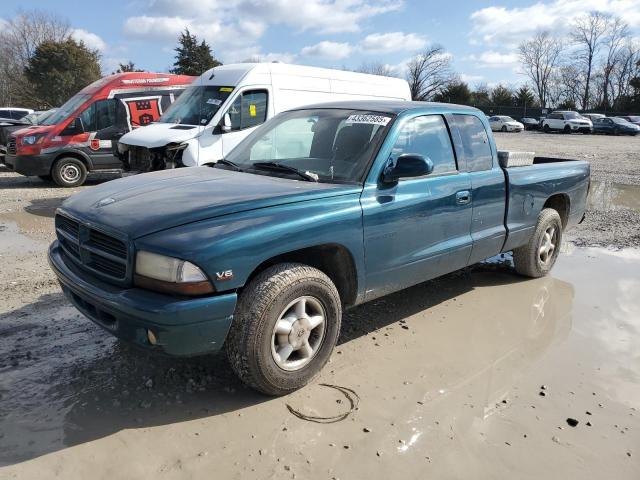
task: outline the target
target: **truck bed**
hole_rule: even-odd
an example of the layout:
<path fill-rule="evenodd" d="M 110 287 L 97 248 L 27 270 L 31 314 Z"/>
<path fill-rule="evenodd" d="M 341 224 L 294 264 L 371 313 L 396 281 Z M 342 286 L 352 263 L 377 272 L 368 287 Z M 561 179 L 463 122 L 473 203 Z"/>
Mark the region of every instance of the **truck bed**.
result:
<path fill-rule="evenodd" d="M 507 231 L 507 238 L 502 251 L 509 251 L 526 243 L 535 228 L 536 220 L 539 213 L 549 201 L 566 205 L 566 213 L 563 219 L 565 228 L 579 223 L 585 211 L 589 184 L 590 166 L 588 162 L 582 160 L 566 159 L 540 156 L 534 158 L 533 165 L 517 167 L 503 168 L 506 180 L 507 198 L 505 217 L 505 224 Z"/>

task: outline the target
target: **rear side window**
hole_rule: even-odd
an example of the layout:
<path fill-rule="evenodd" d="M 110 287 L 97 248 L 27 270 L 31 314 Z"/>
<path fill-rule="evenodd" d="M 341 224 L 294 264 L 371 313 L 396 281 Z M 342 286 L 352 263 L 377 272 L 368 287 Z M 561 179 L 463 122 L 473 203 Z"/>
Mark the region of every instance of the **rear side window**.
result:
<path fill-rule="evenodd" d="M 253 127 L 262 124 L 266 120 L 267 110 L 267 100 L 268 96 L 266 91 L 245 91 L 238 97 L 234 101 L 228 113 L 231 119 L 232 130 L 240 130 Z"/>
<path fill-rule="evenodd" d="M 463 115 L 457 114 L 452 117 L 454 123 L 458 129 L 460 134 L 464 156 L 466 160 L 467 166 L 470 171 L 477 171 L 490 170 L 492 167 L 492 154 L 488 136 L 483 124 L 478 118 L 472 115 Z"/>
<path fill-rule="evenodd" d="M 449 133 L 443 118 L 439 115 L 427 115 L 413 118 L 407 121 L 401 128 L 391 153 L 396 157 L 402 154 L 418 154 L 430 159 L 434 165 L 433 174 L 442 174 L 456 171 L 456 165 L 454 153 Z"/>

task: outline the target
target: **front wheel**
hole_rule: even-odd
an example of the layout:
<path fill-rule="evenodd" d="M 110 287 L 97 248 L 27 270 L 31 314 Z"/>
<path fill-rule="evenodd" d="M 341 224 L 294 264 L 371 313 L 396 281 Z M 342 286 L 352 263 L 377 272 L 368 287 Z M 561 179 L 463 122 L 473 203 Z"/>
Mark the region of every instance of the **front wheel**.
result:
<path fill-rule="evenodd" d="M 302 264 L 292 263 L 282 263 L 268 268 L 251 281 L 240 296 L 232 324 L 225 345 L 231 367 L 244 383 L 261 392 L 270 395 L 284 395 L 296 390 L 308 383 L 326 364 L 336 343 L 339 334 L 342 313 L 340 296 L 333 282 L 320 270 Z"/>
<path fill-rule="evenodd" d="M 529 241 L 526 245 L 514 249 L 513 254 L 514 265 L 517 273 L 529 277 L 536 278 L 544 276 L 549 272 L 555 263 L 560 249 L 562 238 L 562 222 L 560 216 L 556 210 L 550 208 L 546 208 L 539 215 L 535 230 Z"/>
<path fill-rule="evenodd" d="M 543 126 L 543 130 L 545 133 L 549 133 L 550 132 L 550 128 L 548 124 L 544 124 Z"/>
<path fill-rule="evenodd" d="M 83 162 L 73 157 L 64 157 L 56 161 L 51 172 L 54 182 L 59 186 L 68 188 L 82 185 L 85 181 L 87 177 L 87 169 Z"/>
<path fill-rule="evenodd" d="M 564 133 L 566 134 L 570 134 L 571 132 L 571 127 L 568 125 L 566 125 L 563 130 Z"/>
<path fill-rule="evenodd" d="M 507 128 L 504 124 L 501 128 L 501 132 L 507 132 Z"/>

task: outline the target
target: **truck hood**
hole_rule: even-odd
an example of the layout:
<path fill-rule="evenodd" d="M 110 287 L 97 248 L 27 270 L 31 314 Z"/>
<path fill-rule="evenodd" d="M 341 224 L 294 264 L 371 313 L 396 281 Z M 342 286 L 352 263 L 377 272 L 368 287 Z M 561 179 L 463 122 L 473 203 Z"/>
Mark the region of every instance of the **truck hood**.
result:
<path fill-rule="evenodd" d="M 289 203 L 361 192 L 362 186 L 310 182 L 238 172 L 208 167 L 193 167 L 154 172 L 111 181 L 86 190 L 71 197 L 62 204 L 60 210 L 83 222 L 123 233 L 133 239 L 173 227 L 224 215 Z"/>
<path fill-rule="evenodd" d="M 162 147 L 171 143 L 180 143 L 195 137 L 201 131 L 201 127 L 196 126 L 167 123 L 154 123 L 147 126 L 138 128 L 124 135 L 120 138 L 119 143 L 127 145 L 140 146 L 150 148 Z"/>
<path fill-rule="evenodd" d="M 27 134 L 31 135 L 40 134 L 50 134 L 54 129 L 56 125 L 40 125 L 42 126 L 34 125 L 23 125 L 16 130 L 12 131 L 12 134 L 17 138 L 21 137 Z"/>

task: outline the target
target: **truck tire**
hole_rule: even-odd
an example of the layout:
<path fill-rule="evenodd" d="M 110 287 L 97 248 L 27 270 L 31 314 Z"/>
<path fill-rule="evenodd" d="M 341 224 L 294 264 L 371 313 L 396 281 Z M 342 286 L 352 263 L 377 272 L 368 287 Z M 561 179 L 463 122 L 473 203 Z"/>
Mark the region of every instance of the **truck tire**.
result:
<path fill-rule="evenodd" d="M 240 295 L 231 327 L 225 343 L 225 347 L 231 367 L 241 380 L 254 389 L 268 395 L 284 395 L 303 387 L 318 373 L 329 359 L 339 335 L 342 312 L 340 296 L 333 282 L 320 270 L 298 263 L 282 263 L 268 268 L 253 279 Z"/>
<path fill-rule="evenodd" d="M 536 278 L 544 276 L 549 273 L 555 262 L 559 253 L 562 240 L 562 222 L 560 216 L 556 210 L 549 208 L 543 209 L 538 217 L 535 230 L 528 243 L 513 250 L 513 259 L 516 272 L 522 275 L 529 277 Z"/>
<path fill-rule="evenodd" d="M 63 157 L 56 161 L 52 168 L 52 177 L 54 181 L 58 186 L 68 188 L 80 186 L 85 182 L 87 175 L 87 169 L 83 162 L 73 157 Z"/>

